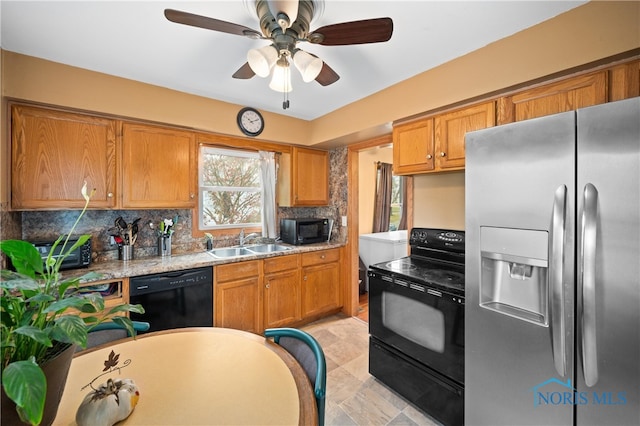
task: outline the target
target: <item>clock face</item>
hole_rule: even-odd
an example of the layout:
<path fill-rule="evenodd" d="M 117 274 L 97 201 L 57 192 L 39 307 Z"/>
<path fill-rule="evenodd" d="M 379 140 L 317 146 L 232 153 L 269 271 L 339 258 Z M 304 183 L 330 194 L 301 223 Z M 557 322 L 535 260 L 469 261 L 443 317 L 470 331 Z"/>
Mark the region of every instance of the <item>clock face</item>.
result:
<path fill-rule="evenodd" d="M 256 110 L 252 108 L 243 108 L 238 114 L 237 118 L 239 127 L 241 131 L 245 134 L 249 136 L 257 136 L 263 131 L 264 127 L 264 121 L 262 115 Z"/>

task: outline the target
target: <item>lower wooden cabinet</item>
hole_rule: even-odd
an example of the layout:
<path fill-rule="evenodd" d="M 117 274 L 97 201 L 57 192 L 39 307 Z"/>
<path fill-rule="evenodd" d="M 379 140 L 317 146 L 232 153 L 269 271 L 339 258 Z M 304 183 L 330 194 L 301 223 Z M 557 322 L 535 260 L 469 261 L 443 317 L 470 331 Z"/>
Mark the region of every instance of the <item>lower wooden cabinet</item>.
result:
<path fill-rule="evenodd" d="M 216 266 L 214 272 L 214 326 L 238 329 L 260 334 L 263 330 L 262 320 L 261 261 L 256 260 Z"/>
<path fill-rule="evenodd" d="M 306 253 L 301 254 L 302 266 L 302 319 L 317 316 L 338 309 L 341 305 L 340 266 L 339 262 L 340 258 L 340 252 L 338 248 L 328 250 Z"/>
<path fill-rule="evenodd" d="M 214 325 L 218 327 L 234 328 L 260 334 L 266 328 L 296 326 L 335 312 L 341 308 L 340 261 L 340 249 L 330 249 L 299 254 L 273 257 L 262 260 L 244 261 L 217 266 L 214 270 Z"/>
<path fill-rule="evenodd" d="M 300 288 L 300 255 L 289 255 L 291 256 L 276 257 L 264 260 L 264 328 L 280 327 L 297 322 L 301 319 Z"/>

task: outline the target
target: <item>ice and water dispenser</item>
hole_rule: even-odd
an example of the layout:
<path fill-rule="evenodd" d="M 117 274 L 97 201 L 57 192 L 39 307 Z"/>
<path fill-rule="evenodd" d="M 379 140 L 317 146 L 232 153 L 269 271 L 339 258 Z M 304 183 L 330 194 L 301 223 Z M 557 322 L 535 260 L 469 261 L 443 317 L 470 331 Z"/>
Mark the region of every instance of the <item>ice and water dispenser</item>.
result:
<path fill-rule="evenodd" d="M 481 261 L 480 306 L 493 311 L 542 326 L 548 326 L 548 231 L 542 231 L 482 226 L 480 234 Z"/>

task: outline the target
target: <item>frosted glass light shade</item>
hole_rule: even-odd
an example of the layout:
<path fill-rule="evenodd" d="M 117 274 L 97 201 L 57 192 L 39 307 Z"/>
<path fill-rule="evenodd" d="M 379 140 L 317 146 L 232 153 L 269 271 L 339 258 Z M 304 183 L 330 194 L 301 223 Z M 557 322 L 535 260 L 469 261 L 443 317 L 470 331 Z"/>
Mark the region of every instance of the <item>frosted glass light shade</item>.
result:
<path fill-rule="evenodd" d="M 289 66 L 284 67 L 275 65 L 272 78 L 269 86 L 272 90 L 285 93 L 292 91 L 290 68 Z"/>
<path fill-rule="evenodd" d="M 322 60 L 302 50 L 299 50 L 294 53 L 293 60 L 294 64 L 301 74 L 304 82 L 309 82 L 314 80 L 319 74 L 322 68 L 323 64 Z"/>
<path fill-rule="evenodd" d="M 258 49 L 252 49 L 247 52 L 247 60 L 252 70 L 260 77 L 267 77 L 278 58 L 278 51 L 272 44 Z"/>

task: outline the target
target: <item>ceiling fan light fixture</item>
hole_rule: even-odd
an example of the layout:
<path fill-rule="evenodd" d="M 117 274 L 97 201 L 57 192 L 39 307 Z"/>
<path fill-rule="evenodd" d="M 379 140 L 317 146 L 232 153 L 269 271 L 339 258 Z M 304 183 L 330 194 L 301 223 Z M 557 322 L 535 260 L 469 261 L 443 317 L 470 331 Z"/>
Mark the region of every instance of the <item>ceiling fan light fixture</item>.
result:
<path fill-rule="evenodd" d="M 274 69 L 272 78 L 268 88 L 278 92 L 287 93 L 292 91 L 290 68 L 286 58 L 281 58 L 278 62 Z"/>
<path fill-rule="evenodd" d="M 247 60 L 252 70 L 260 77 L 267 77 L 278 58 L 278 52 L 274 45 L 270 45 L 257 49 L 250 49 L 247 54 Z"/>
<path fill-rule="evenodd" d="M 267 2 L 269 10 L 283 31 L 290 27 L 292 23 L 296 21 L 298 14 L 299 0 L 272 0 Z"/>
<path fill-rule="evenodd" d="M 323 62 L 320 58 L 314 56 L 302 50 L 296 50 L 293 56 L 293 60 L 294 64 L 298 70 L 301 74 L 304 82 L 310 82 L 314 80 L 319 74 L 322 70 Z"/>

